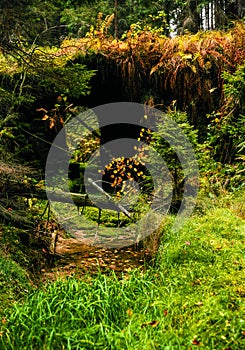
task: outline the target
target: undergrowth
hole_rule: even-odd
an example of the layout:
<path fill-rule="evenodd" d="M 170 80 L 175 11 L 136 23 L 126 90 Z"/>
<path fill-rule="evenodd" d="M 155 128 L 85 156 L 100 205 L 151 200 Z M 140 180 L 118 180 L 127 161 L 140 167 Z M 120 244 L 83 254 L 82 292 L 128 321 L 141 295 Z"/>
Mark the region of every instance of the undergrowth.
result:
<path fill-rule="evenodd" d="M 16 262 L 8 258 L 0 251 L 0 317 L 4 314 L 6 309 L 10 307 L 14 302 L 19 301 L 26 296 L 28 292 L 32 289 L 31 285 L 25 270 L 19 266 Z M 1 322 L 4 323 L 4 317 Z"/>

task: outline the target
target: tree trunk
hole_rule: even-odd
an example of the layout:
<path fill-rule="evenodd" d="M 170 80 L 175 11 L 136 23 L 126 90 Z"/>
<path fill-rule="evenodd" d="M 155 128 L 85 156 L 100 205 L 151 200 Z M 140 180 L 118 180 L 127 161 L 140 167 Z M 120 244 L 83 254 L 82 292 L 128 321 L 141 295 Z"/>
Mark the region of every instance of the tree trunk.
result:
<path fill-rule="evenodd" d="M 244 1 L 240 0 L 226 0 L 225 13 L 229 21 L 232 20 L 237 20 L 239 17 L 239 6 L 241 10 L 242 5 L 240 4 Z"/>
<path fill-rule="evenodd" d="M 114 37 L 117 38 L 118 38 L 118 0 L 114 0 Z"/>

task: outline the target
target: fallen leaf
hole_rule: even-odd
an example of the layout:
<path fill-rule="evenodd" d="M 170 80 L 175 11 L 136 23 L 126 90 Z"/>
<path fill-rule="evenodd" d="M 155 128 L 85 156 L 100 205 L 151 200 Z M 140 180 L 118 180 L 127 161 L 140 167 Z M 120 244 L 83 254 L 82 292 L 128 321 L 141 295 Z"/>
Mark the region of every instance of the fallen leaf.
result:
<path fill-rule="evenodd" d="M 201 284 L 201 280 L 199 279 L 195 280 L 192 284 L 192 286 L 199 285 Z"/>
<path fill-rule="evenodd" d="M 167 316 L 168 314 L 168 310 L 164 310 L 163 314 L 164 312 L 164 316 Z"/>
<path fill-rule="evenodd" d="M 7 321 L 6 317 L 5 319 L 4 317 L 1 322 L 3 323 L 1 324 L 5 324 Z"/>
<path fill-rule="evenodd" d="M 143 328 L 150 325 L 152 327 L 154 327 L 158 326 L 159 322 L 160 321 L 155 320 L 147 323 L 142 324 L 141 327 L 142 328 Z"/>
<path fill-rule="evenodd" d="M 199 301 L 194 305 L 198 306 L 202 306 L 203 304 L 203 302 L 201 301 Z"/>
<path fill-rule="evenodd" d="M 201 342 L 196 339 L 195 338 L 192 342 L 193 346 L 194 345 L 200 346 Z"/>
<path fill-rule="evenodd" d="M 131 308 L 128 308 L 127 313 L 127 314 L 130 318 L 131 316 L 132 318 L 133 312 Z"/>

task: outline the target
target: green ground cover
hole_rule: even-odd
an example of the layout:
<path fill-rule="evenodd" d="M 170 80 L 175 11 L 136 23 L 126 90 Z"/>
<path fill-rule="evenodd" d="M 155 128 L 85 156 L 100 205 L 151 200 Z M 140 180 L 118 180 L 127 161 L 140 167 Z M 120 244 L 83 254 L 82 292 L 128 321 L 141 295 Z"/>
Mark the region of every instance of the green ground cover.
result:
<path fill-rule="evenodd" d="M 74 277 L 68 277 L 66 281 L 59 281 L 45 285 L 40 289 L 30 292 L 19 302 L 6 308 L 2 315 L 0 343 L 0 349 L 132 349 L 194 349 L 199 347 L 203 349 L 241 349 L 245 347 L 245 284 L 245 223 L 242 217 L 237 216 L 239 207 L 226 203 L 226 208 L 217 205 L 207 209 L 204 213 L 196 213 L 176 235 L 171 230 L 171 219 L 167 221 L 158 255 L 154 266 L 146 268 L 145 272 L 136 269 L 116 277 L 114 273 L 107 275 L 99 273 L 94 277 L 88 275 L 79 280 Z M 15 287 L 24 276 L 16 274 Z M 23 290 L 27 288 L 25 282 L 18 287 Z M 13 281 L 9 286 L 10 294 L 14 287 Z M 9 266 L 7 260 L 5 270 Z"/>

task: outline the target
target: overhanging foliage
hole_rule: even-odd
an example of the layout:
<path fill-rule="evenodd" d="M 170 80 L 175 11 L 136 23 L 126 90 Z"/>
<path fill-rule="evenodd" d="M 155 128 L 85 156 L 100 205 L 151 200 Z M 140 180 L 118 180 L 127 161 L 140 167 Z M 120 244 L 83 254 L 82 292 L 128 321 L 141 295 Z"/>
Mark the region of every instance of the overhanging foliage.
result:
<path fill-rule="evenodd" d="M 80 62 L 85 62 L 92 67 L 96 65 L 105 81 L 120 78 L 124 99 L 133 101 L 146 102 L 150 100 L 154 104 L 161 104 L 166 107 L 176 99 L 178 108 L 187 112 L 192 123 L 197 126 L 205 125 L 205 115 L 220 108 L 223 102 L 223 86 L 224 80 L 222 76 L 222 71 L 235 72 L 238 66 L 244 62 L 245 56 L 245 25 L 239 22 L 228 32 L 217 31 L 207 32 L 200 32 L 194 35 L 188 34 L 171 38 L 160 35 L 153 31 L 141 31 L 133 27 L 128 32 L 125 40 L 116 40 L 109 36 L 107 30 L 111 18 L 107 18 L 108 23 L 104 23 L 99 30 L 93 30 L 84 38 L 73 40 L 65 40 L 58 54 L 69 54 Z"/>

